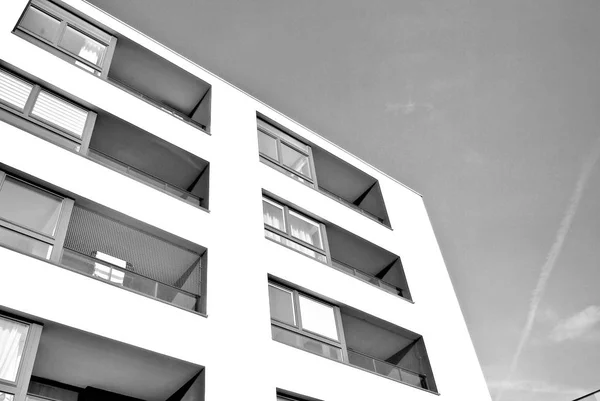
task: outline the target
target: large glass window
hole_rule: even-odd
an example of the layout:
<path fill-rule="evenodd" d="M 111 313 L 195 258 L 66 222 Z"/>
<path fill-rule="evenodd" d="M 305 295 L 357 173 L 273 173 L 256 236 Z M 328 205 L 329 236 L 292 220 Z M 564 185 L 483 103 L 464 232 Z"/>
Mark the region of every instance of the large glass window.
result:
<path fill-rule="evenodd" d="M 266 198 L 263 198 L 263 216 L 265 227 L 265 237 L 291 248 L 325 263 L 327 262 L 327 254 L 324 242 L 324 225 L 289 209 L 285 206 Z"/>
<path fill-rule="evenodd" d="M 0 188 L 0 217 L 4 219 L 49 236 L 54 235 L 62 203 L 62 199 L 44 190 L 23 183 L 10 177 L 6 177 Z"/>
<path fill-rule="evenodd" d="M 23 355 L 28 329 L 28 325 L 12 320 L 0 317 L 0 379 L 5 381 L 14 382 L 17 380 L 17 376 Z"/>
<path fill-rule="evenodd" d="M 310 186 L 314 186 L 311 148 L 273 125 L 261 119 L 257 119 L 257 129 L 261 159 L 273 167 Z"/>
<path fill-rule="evenodd" d="M 17 26 L 17 30 L 37 39 L 41 39 L 55 50 L 72 57 L 73 63 L 98 76 L 104 67 L 106 57 L 112 37 L 94 26 L 47 1 L 33 0 Z"/>
<path fill-rule="evenodd" d="M 269 283 L 269 293 L 271 316 L 273 325 L 272 330 L 272 336 L 274 340 L 330 358 L 343 361 L 340 339 L 338 331 L 337 318 L 339 314 L 339 309 L 333 306 L 315 300 L 294 290 L 289 289 L 278 284 Z"/>
<path fill-rule="evenodd" d="M 0 172 L 0 244 L 36 256 L 49 259 L 52 251 L 57 228 L 64 200 L 59 196 L 35 186 L 31 185 Z"/>

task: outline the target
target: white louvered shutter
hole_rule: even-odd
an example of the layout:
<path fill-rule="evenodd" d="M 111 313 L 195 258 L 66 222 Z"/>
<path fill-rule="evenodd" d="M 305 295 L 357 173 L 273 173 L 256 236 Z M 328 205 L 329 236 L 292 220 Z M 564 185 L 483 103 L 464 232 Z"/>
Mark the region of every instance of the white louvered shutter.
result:
<path fill-rule="evenodd" d="M 25 105 L 33 87 L 32 85 L 7 73 L 4 71 L 0 70 L 0 98 L 7 103 L 16 107 L 22 110 Z"/>
<path fill-rule="evenodd" d="M 88 111 L 73 105 L 45 91 L 41 91 L 36 101 L 31 114 L 68 131 L 76 135 L 81 138 L 83 134 L 84 127 L 88 116 Z"/>

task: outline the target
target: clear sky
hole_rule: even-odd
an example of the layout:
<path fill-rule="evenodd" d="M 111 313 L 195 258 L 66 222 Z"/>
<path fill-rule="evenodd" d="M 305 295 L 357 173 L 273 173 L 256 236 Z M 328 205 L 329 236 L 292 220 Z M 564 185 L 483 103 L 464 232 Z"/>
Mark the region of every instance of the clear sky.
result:
<path fill-rule="evenodd" d="M 92 2 L 422 193 L 493 397 L 508 401 L 565 401 L 600 388 L 600 212 L 600 165 L 597 161 L 600 135 L 600 2 L 596 0 L 498 0 L 494 1 L 366 0 L 218 0 L 94 0 Z M 512 375 L 508 375 L 520 342 L 524 343 Z"/>

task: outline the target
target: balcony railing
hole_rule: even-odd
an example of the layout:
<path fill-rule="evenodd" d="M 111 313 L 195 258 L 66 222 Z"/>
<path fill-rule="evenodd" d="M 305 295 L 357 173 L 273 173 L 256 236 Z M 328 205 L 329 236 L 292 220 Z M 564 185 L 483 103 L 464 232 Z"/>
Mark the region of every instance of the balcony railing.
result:
<path fill-rule="evenodd" d="M 384 290 L 393 294 L 398 295 L 404 298 L 408 298 L 406 295 L 404 290 L 366 273 L 363 272 L 347 264 L 336 259 L 332 258 L 332 265 L 336 268 L 353 276 L 361 280 L 372 284 L 383 289 Z"/>
<path fill-rule="evenodd" d="M 121 268 L 104 261 L 78 252 L 64 247 L 61 263 L 65 267 L 83 273 L 89 276 L 96 277 L 112 283 L 178 306 L 187 309 L 195 311 L 200 311 L 200 296 L 172 286 L 162 283 L 126 269 Z"/>
<path fill-rule="evenodd" d="M 107 155 L 97 150 L 89 149 L 88 154 L 89 157 L 108 167 L 154 187 L 164 192 L 181 199 L 195 206 L 201 206 L 202 202 L 202 199 L 182 189 L 167 183 L 149 174 L 130 166 Z"/>
<path fill-rule="evenodd" d="M 355 210 L 369 218 L 378 222 L 385 225 L 385 220 L 365 210 L 345 199 L 340 197 L 337 195 L 325 189 L 326 188 L 319 187 L 318 190 L 327 196 Z"/>
<path fill-rule="evenodd" d="M 370 371 L 386 377 L 418 387 L 425 389 L 429 389 L 426 375 L 420 374 L 374 358 L 350 349 L 347 350 L 350 364 Z"/>

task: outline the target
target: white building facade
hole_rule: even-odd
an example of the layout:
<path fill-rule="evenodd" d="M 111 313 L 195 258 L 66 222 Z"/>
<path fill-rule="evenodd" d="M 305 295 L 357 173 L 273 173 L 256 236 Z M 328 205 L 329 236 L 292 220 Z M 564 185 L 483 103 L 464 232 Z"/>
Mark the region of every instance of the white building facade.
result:
<path fill-rule="evenodd" d="M 490 399 L 464 320 L 420 195 L 212 74 L 84 1 L 12 0 L 3 3 L 0 22 L 0 400 L 204 400 L 411 400 L 484 401 Z"/>

